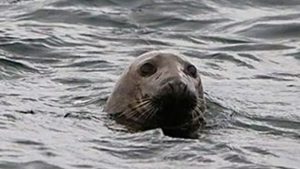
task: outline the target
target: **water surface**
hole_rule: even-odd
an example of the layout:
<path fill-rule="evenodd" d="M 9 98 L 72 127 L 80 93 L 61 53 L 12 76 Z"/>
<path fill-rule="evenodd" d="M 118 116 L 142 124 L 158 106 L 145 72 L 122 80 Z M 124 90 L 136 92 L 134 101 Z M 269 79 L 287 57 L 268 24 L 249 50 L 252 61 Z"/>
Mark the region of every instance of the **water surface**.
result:
<path fill-rule="evenodd" d="M 262 168 L 295 169 L 300 167 L 300 13 L 300 1 L 296 0 L 184 0 L 100 0 L 2 0 L 0 6 L 0 168 L 7 169 L 26 168 L 46 169 L 79 168 L 85 169 L 94 168 L 156 168 L 231 168 Z M 185 54 L 200 69 L 208 103 L 207 117 L 208 125 L 195 140 L 165 137 L 159 129 L 136 133 L 129 133 L 109 119 L 103 111 L 103 107 L 116 81 L 123 70 L 137 55 L 150 50 L 171 50 Z"/>

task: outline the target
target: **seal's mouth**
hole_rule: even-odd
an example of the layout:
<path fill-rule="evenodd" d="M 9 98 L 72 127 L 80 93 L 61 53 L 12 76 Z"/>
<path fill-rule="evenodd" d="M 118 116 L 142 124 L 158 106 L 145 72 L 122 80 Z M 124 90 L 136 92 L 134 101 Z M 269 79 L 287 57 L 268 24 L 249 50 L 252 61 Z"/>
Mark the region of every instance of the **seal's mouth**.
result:
<path fill-rule="evenodd" d="M 197 97 L 195 93 L 191 92 L 188 88 L 183 82 L 179 81 L 171 81 L 166 84 L 161 90 L 158 95 L 154 97 L 153 102 L 155 106 L 158 110 L 156 114 L 160 128 L 176 128 L 193 119 L 193 111 L 195 110 L 197 103 Z"/>
<path fill-rule="evenodd" d="M 129 105 L 127 110 L 117 115 L 118 122 L 132 126 L 136 129 L 144 130 L 156 128 L 161 128 L 165 135 L 176 137 L 180 137 L 191 138 L 196 137 L 195 134 L 200 125 L 204 124 L 204 120 L 201 114 L 201 109 L 199 106 L 203 104 L 199 98 L 197 97 L 196 93 L 191 91 L 185 84 L 179 81 L 172 81 L 167 83 L 160 90 L 157 95 L 153 96 L 147 96 L 142 99 L 137 103 L 133 104 L 133 106 Z"/>
<path fill-rule="evenodd" d="M 166 83 L 161 90 L 158 95 L 154 97 L 153 101 L 153 105 L 157 108 L 156 117 L 158 126 L 163 130 L 164 134 L 175 137 L 179 137 L 192 138 L 197 136 L 195 134 L 201 123 L 198 121 L 203 121 L 202 116 L 200 116 L 198 105 L 198 99 L 196 93 L 191 91 L 184 83 L 178 80 L 174 80 Z"/>

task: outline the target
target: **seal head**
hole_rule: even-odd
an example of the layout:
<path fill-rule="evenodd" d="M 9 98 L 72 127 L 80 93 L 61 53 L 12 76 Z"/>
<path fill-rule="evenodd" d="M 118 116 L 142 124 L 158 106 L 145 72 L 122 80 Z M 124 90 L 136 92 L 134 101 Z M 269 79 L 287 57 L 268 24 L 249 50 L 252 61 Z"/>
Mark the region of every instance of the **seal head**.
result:
<path fill-rule="evenodd" d="M 108 100 L 104 110 L 114 116 L 118 122 L 127 125 L 130 129 L 139 130 L 144 130 L 156 128 L 161 128 L 166 135 L 177 137 L 192 138 L 197 137 L 197 130 L 205 124 L 203 116 L 205 109 L 205 103 L 200 75 L 195 66 L 182 56 L 173 53 L 153 51 L 141 55 L 126 69 L 117 83 L 111 95 Z"/>

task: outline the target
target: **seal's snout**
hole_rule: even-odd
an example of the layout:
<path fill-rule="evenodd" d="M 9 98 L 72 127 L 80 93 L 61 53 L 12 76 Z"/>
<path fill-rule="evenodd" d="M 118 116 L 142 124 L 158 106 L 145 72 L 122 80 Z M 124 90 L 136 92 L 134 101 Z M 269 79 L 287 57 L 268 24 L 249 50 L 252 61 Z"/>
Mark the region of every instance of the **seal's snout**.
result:
<path fill-rule="evenodd" d="M 184 95 L 185 94 L 187 89 L 187 85 L 186 84 L 179 80 L 175 80 L 167 83 L 167 87 L 166 88 L 170 91 L 166 91 L 169 92 L 171 95 L 172 93 L 176 94 L 178 93 L 179 95 L 182 94 Z"/>
<path fill-rule="evenodd" d="M 159 116 L 160 121 L 160 125 L 163 127 L 168 126 L 168 127 L 173 126 L 178 126 L 183 124 L 188 121 L 192 118 L 192 113 L 195 108 L 197 104 L 197 97 L 196 95 L 185 82 L 179 79 L 175 78 L 176 79 L 170 79 L 164 83 L 164 84 L 159 93 L 155 98 L 154 102 L 159 111 L 157 113 L 158 118 Z"/>
<path fill-rule="evenodd" d="M 196 107 L 197 99 L 194 91 L 193 93 L 189 88 L 188 85 L 179 79 L 169 79 L 169 81 L 165 82 L 157 98 L 157 103 L 158 101 L 160 109 L 166 112 L 188 112 Z"/>

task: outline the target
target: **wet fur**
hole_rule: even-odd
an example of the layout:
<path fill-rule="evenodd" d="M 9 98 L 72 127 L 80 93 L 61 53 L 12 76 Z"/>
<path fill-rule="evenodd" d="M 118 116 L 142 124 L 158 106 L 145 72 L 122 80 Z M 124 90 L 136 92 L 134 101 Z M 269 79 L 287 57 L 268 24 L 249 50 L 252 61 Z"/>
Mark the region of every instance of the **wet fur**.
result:
<path fill-rule="evenodd" d="M 187 120 L 176 126 L 165 126 L 159 123 L 159 116 L 157 115 L 160 110 L 157 101 L 157 96 L 159 95 L 160 91 L 151 84 L 158 85 L 166 83 L 169 81 L 168 77 L 164 77 L 168 71 L 177 71 L 175 70 L 165 70 L 165 72 L 159 72 L 148 82 L 144 79 L 138 76 L 135 72 L 137 66 L 145 60 L 157 57 L 164 56 L 157 59 L 159 63 L 163 59 L 167 59 L 164 64 L 168 64 L 167 60 L 175 62 L 169 64 L 181 65 L 176 62 L 188 62 L 185 60 L 181 60 L 181 57 L 172 54 L 160 52 L 150 52 L 138 57 L 123 74 L 117 84 L 105 107 L 105 111 L 113 115 L 117 121 L 136 131 L 157 128 L 161 128 L 166 131 L 178 131 L 183 133 L 181 137 L 190 137 L 191 134 L 184 134 L 187 133 L 195 133 L 199 128 L 205 124 L 203 114 L 205 110 L 205 101 L 203 95 L 202 85 L 200 77 L 193 82 L 193 78 L 192 80 L 187 77 L 185 79 L 190 86 L 186 87 L 193 88 L 192 92 L 197 92 L 197 96 L 195 100 L 196 106 L 191 111 L 191 117 Z M 158 84 L 152 81 L 156 80 L 160 80 Z M 193 87 L 192 83 L 195 83 Z M 188 89 L 184 89 L 183 92 Z M 180 138 L 181 134 L 179 134 Z"/>

